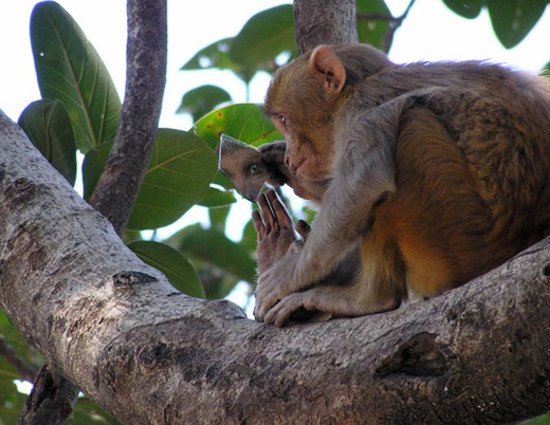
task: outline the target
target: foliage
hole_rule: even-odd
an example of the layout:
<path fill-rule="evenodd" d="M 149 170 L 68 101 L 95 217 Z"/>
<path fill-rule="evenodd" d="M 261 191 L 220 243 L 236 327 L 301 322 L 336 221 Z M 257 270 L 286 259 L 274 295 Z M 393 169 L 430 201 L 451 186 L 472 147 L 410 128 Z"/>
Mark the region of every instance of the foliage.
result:
<path fill-rule="evenodd" d="M 487 7 L 493 28 L 497 37 L 503 46 L 507 48 L 511 48 L 519 44 L 536 24 L 539 19 L 542 15 L 548 3 L 548 0 L 509 0 L 505 1 L 497 0 L 442 0 L 451 10 L 465 18 L 472 19 L 477 17 L 480 13 L 483 7 Z"/>
<path fill-rule="evenodd" d="M 251 220 L 245 225 L 240 241 L 232 241 L 226 235 L 227 219 L 236 200 L 230 184 L 217 170 L 216 149 L 222 132 L 255 146 L 283 138 L 256 104 L 233 104 L 216 109 L 219 105 L 231 102 L 231 97 L 222 87 L 206 84 L 185 93 L 178 112 L 191 114 L 195 123 L 189 132 L 171 129 L 159 129 L 154 152 L 124 236 L 129 248 L 144 261 L 164 273 L 175 288 L 191 296 L 217 298 L 226 296 L 240 280 L 253 284 L 255 272 L 255 234 Z M 47 1 L 36 5 L 31 17 L 31 38 L 37 76 L 42 98 L 30 104 L 22 113 L 19 122 L 33 143 L 71 185 L 75 183 L 77 149 L 84 157 L 82 169 L 84 198 L 90 199 L 114 141 L 122 105 L 105 65 L 78 25 L 64 9 L 55 2 Z M 259 12 L 250 18 L 235 36 L 224 38 L 204 47 L 183 65 L 181 70 L 223 69 L 231 71 L 247 85 L 258 71 L 271 73 L 297 54 L 294 38 L 294 19 L 291 5 L 285 4 Z M 523 39 L 543 13 L 548 1 L 443 0 L 450 10 L 468 19 L 476 18 L 484 7 L 488 10 L 495 33 L 504 46 L 511 48 Z M 357 0 L 359 40 L 383 49 L 401 19 L 392 17 L 384 0 Z M 7 360 L 0 356 L 0 423 L 16 423 L 26 397 L 17 392 L 13 380 L 20 374 Z M 174 223 L 194 205 L 208 208 L 210 228 L 194 225 L 181 229 L 165 241 L 145 241 L 141 229 L 154 229 Z M 0 310 L 0 338 L 14 350 L 18 358 L 30 367 L 38 368 L 42 357 L 28 346 L 4 314 Z M 76 406 L 72 421 L 81 424 L 112 424 L 116 422 L 86 399 L 81 399 Z M 550 423 L 547 417 L 531 423 Z M 304 210 L 303 215 L 311 217 L 311 212 Z"/>

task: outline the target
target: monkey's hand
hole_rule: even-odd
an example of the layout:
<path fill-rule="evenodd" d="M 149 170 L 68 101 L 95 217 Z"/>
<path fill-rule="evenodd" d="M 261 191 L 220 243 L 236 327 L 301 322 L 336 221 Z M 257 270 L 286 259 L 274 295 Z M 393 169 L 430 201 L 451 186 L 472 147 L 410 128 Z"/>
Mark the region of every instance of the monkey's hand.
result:
<path fill-rule="evenodd" d="M 257 255 L 258 271 L 261 276 L 264 273 L 282 258 L 288 255 L 295 255 L 301 248 L 302 242 L 306 239 L 310 229 L 309 225 L 302 220 L 298 221 L 295 228 L 291 217 L 274 190 L 270 190 L 258 197 L 257 201 L 260 208 L 261 214 L 257 211 L 253 211 L 253 221 L 257 236 Z M 296 231 L 303 238 L 301 240 L 297 238 Z"/>

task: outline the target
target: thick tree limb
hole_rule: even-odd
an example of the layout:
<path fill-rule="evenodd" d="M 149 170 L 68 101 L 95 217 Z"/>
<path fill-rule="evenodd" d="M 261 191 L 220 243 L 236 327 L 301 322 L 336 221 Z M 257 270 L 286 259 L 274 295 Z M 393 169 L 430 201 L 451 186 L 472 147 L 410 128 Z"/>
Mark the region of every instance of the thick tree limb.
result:
<path fill-rule="evenodd" d="M 358 38 L 356 24 L 356 15 L 355 0 L 294 0 L 294 9 L 296 40 L 299 52 L 303 53 L 321 44 L 335 44 L 349 42 L 357 42 Z"/>
<path fill-rule="evenodd" d="M 127 10 L 128 15 L 127 65 L 126 88 L 120 123 L 115 141 L 104 170 L 98 182 L 91 199 L 91 204 L 106 217 L 110 220 L 118 234 L 125 228 L 147 168 L 154 144 L 160 114 L 166 75 L 167 16 L 166 0 L 128 0 Z"/>
<path fill-rule="evenodd" d="M 173 289 L 161 273 L 143 264 L 119 240 L 108 221 L 82 201 L 31 145 L 21 131 L 4 116 L 0 114 L 0 304 L 28 340 L 44 353 L 49 363 L 85 391 L 89 397 L 127 424 L 234 423 L 454 423 L 509 422 L 541 413 L 550 407 L 550 237 L 490 273 L 447 294 L 384 314 L 277 329 L 246 319 L 240 309 L 228 302 L 209 302 L 186 297 Z"/>

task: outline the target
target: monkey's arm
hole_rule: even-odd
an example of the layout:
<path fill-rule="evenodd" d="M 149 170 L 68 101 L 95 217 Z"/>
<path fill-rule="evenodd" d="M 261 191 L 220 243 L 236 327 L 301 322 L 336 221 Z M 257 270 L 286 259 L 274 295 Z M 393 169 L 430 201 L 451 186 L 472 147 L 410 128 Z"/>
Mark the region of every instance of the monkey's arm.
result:
<path fill-rule="evenodd" d="M 312 231 L 307 241 L 297 255 L 287 256 L 260 276 L 256 296 L 255 316 L 262 321 L 270 309 L 280 300 L 287 295 L 307 288 L 329 275 L 348 253 L 356 246 L 356 242 L 368 228 L 372 209 L 378 203 L 395 190 L 393 154 L 398 131 L 399 119 L 405 107 L 411 103 L 409 96 L 402 96 L 362 115 L 347 115 L 337 127 L 341 129 L 335 136 L 338 145 L 335 157 L 335 172 L 331 183 L 324 197 L 320 212 L 312 227 Z"/>

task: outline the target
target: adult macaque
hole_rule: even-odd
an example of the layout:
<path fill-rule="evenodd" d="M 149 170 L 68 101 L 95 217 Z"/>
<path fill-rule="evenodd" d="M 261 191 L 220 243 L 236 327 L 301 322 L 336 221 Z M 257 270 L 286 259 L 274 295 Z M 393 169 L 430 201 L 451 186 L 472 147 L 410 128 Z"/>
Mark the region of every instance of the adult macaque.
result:
<path fill-rule="evenodd" d="M 335 316 L 356 316 L 395 309 L 409 293 L 424 297 L 431 297 L 464 283 L 496 266 L 543 237 L 550 220 L 550 90 L 541 79 L 508 70 L 500 66 L 477 62 L 394 64 L 382 53 L 366 45 L 319 46 L 279 70 L 274 77 L 266 97 L 266 111 L 286 138 L 285 164 L 298 178 L 322 186 L 320 211 L 304 244 L 295 247 L 259 276 L 255 314 L 258 320 L 281 325 L 298 309 L 319 310 Z M 326 279 L 358 245 L 360 250 L 360 271 L 344 286 L 332 284 Z"/>

